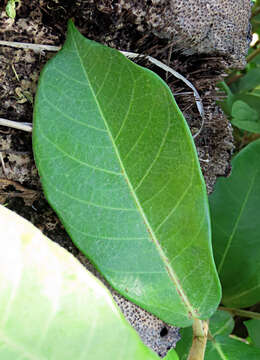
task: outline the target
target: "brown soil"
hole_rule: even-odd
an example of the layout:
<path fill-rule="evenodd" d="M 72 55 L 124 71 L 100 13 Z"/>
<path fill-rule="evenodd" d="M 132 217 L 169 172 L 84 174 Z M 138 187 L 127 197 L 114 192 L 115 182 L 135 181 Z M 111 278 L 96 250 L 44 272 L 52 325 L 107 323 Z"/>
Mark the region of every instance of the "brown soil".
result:
<path fill-rule="evenodd" d="M 128 21 L 120 25 L 117 16 L 105 5 L 98 8 L 93 1 L 49 0 L 21 0 L 15 21 L 8 18 L 3 10 L 0 15 L 0 40 L 42 44 L 61 45 L 65 39 L 67 19 L 73 18 L 78 29 L 87 37 L 116 48 L 150 55 L 168 64 L 192 82 L 202 97 L 206 115 L 205 123 L 201 133 L 196 140 L 197 149 L 209 194 L 212 190 L 217 176 L 228 176 L 230 169 L 230 159 L 233 143 L 231 127 L 216 104 L 216 83 L 224 74 L 225 61 L 221 57 L 197 55 L 186 56 L 172 48 L 170 40 L 160 38 L 148 31 L 144 32 L 139 31 L 136 24 L 132 22 L 130 12 Z M 34 163 L 31 142 L 31 134 L 0 126 L 0 202 L 35 224 L 49 237 L 71 252 L 90 267 L 71 241 L 57 217 L 47 203 L 42 192 L 39 178 Z M 47 60 L 52 57 L 54 53 L 36 53 L 31 50 L 16 49 L 9 47 L 0 46 L 0 117 L 20 122 L 32 122 L 33 101 L 40 72 Z M 124 300 L 113 292 L 115 297 L 131 323 L 136 327 L 144 341 L 162 356 L 174 345 L 178 336 L 176 330 Z M 193 95 L 176 96 L 177 102 L 184 113 L 193 134 L 200 128 L 201 120 L 196 108 Z M 170 76 L 166 79 L 166 74 L 142 61 L 143 65 L 148 66 L 166 80 L 174 93 L 190 91 L 182 82 Z M 0 4 L 3 9 L 5 1 L 1 0 Z"/>

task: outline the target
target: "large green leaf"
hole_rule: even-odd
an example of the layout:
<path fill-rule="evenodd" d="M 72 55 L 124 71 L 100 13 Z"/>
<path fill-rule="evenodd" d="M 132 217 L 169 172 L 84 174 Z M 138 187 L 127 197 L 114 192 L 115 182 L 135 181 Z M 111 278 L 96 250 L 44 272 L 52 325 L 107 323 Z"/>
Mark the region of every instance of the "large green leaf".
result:
<path fill-rule="evenodd" d="M 234 92 L 246 92 L 251 90 L 258 86 L 260 82 L 260 68 L 255 68 L 253 69 L 252 69 L 245 75 L 235 83 L 236 91 Z M 231 86 L 231 89 L 233 89 L 233 86 Z"/>
<path fill-rule="evenodd" d="M 247 344 L 239 340 L 236 340 L 223 335 L 219 335 L 212 341 L 208 341 L 206 350 L 205 355 L 205 360 L 260 360 L 260 349 Z"/>
<path fill-rule="evenodd" d="M 160 358 L 143 344 L 137 334 L 123 317 L 114 303 L 110 294 L 103 284 L 87 271 L 73 256 L 56 244 L 47 239 L 40 231 L 27 221 L 0 205 L 0 237 L 1 241 L 0 264 L 0 360 L 7 360 L 85 360 L 120 360 L 124 359 L 155 360 Z"/>
<path fill-rule="evenodd" d="M 195 149 L 189 129 L 166 84 L 155 74 L 134 64 L 117 51 L 84 38 L 70 22 L 67 40 L 61 52 L 47 64 L 41 76 L 35 103 L 33 141 L 35 157 L 46 197 L 61 219 L 76 245 L 87 255 L 112 285 L 122 294 L 142 307 L 153 313 L 168 323 L 185 326 L 190 325 L 193 317 L 206 318 L 213 313 L 220 300 L 220 287 L 212 255 L 207 196 Z"/>
<path fill-rule="evenodd" d="M 232 163 L 232 172 L 230 177 L 218 179 L 214 193 L 210 197 L 210 201 L 213 235 L 213 247 L 219 275 L 223 286 L 223 297 L 222 301 L 226 306 L 235 307 L 246 307 L 258 302 L 260 298 L 260 208 L 260 139 L 249 145 L 238 154 L 234 159 Z"/>
<path fill-rule="evenodd" d="M 241 129 L 246 130 L 251 132 L 260 133 L 260 115 L 256 110 L 252 108 L 245 102 L 241 100 L 238 100 L 233 103 L 232 110 L 232 124 L 236 126 Z M 259 97 L 257 101 L 260 101 Z"/>

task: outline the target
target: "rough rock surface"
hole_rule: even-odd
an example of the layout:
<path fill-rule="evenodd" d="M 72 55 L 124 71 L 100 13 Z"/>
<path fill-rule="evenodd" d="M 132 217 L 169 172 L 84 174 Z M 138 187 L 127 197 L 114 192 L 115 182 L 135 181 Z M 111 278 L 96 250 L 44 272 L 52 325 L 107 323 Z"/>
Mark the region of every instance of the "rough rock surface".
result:
<path fill-rule="evenodd" d="M 245 58 L 251 37 L 249 22 L 251 11 L 251 5 L 250 0 L 155 0 L 148 1 L 128 0 L 118 0 L 118 2 L 112 1 L 114 10 L 120 14 L 122 23 L 129 20 L 130 14 L 133 20 L 138 26 L 138 30 L 144 32 L 151 31 L 162 38 L 167 38 L 171 40 L 174 47 L 181 49 L 187 54 L 198 53 L 215 54 L 224 56 L 228 59 L 228 63 L 237 68 L 243 68 L 245 65 Z M 98 1 L 101 10 L 104 5 L 104 1 Z M 107 6 L 112 4 L 108 0 Z"/>
<path fill-rule="evenodd" d="M 202 98 L 205 110 L 205 123 L 201 133 L 195 140 L 209 194 L 212 190 L 217 176 L 227 176 L 230 170 L 230 159 L 233 146 L 232 129 L 215 102 L 217 97 L 216 84 L 223 76 L 227 67 L 243 66 L 248 44 L 248 23 L 250 11 L 250 0 L 244 0 L 149 0 L 145 1 L 137 0 L 77 0 L 73 2 L 69 0 L 22 0 L 19 6 L 15 23 L 7 18 L 3 11 L 0 15 L 0 37 L 4 40 L 59 45 L 64 41 L 67 20 L 72 17 L 81 32 L 88 37 L 112 47 L 150 55 L 166 63 L 189 79 L 198 90 Z M 0 201 L 35 224 L 48 236 L 70 251 L 90 269 L 96 273 L 92 266 L 79 252 L 68 237 L 59 221 L 44 199 L 35 167 L 31 147 L 30 135 L 12 129 L 0 128 Z M 35 53 L 30 50 L 14 49 L 0 46 L 0 117 L 18 121 L 32 121 L 32 102 L 40 70 L 52 54 Z M 124 299 L 111 289 L 115 299 L 126 316 L 145 342 L 162 356 L 175 344 L 178 338 L 178 331 Z M 201 123 L 192 94 L 176 95 L 176 99 L 190 126 L 192 133 L 196 133 Z M 153 67 L 150 67 L 165 79 L 174 93 L 191 91 L 183 83 Z M 144 67 L 149 64 L 141 63 Z"/>

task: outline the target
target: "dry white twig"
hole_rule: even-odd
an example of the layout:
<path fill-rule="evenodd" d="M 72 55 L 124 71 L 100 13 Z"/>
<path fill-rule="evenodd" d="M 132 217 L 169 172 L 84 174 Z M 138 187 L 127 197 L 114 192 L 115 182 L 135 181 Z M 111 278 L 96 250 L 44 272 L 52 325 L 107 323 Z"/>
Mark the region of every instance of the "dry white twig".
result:
<path fill-rule="evenodd" d="M 25 123 L 13 121 L 1 118 L 0 119 L 0 125 L 2 126 L 9 127 L 25 131 L 30 132 L 32 132 L 32 124 L 30 123 Z"/>
<path fill-rule="evenodd" d="M 6 171 L 5 164 L 3 158 L 2 153 L 0 153 L 0 160 L 2 167 L 4 175 L 6 176 Z"/>
<path fill-rule="evenodd" d="M 4 41 L 0 40 L 0 45 L 5 46 L 13 47 L 17 48 L 30 49 L 34 51 L 40 53 L 38 52 L 51 51 L 56 52 L 60 50 L 61 48 L 61 46 L 46 45 L 38 44 L 27 43 L 17 42 Z"/>

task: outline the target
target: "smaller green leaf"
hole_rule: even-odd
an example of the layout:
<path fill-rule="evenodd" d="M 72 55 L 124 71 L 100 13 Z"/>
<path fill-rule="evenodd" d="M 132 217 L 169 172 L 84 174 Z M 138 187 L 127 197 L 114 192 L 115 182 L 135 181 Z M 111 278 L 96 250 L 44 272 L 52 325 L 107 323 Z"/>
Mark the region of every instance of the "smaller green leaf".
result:
<path fill-rule="evenodd" d="M 253 305 L 259 301 L 260 295 L 260 244 L 259 240 L 260 226 L 260 209 L 259 205 L 260 201 L 260 139 L 252 143 L 245 148 L 236 156 L 232 162 L 232 172 L 230 178 L 219 178 L 216 184 L 215 190 L 209 199 L 210 203 L 212 224 L 213 242 L 214 253 L 218 271 L 222 285 L 223 292 L 222 303 L 227 306 L 241 308 Z"/>
<path fill-rule="evenodd" d="M 259 115 L 260 113 L 260 109 L 259 92 L 258 94 L 259 87 L 257 87 L 253 92 L 249 93 L 241 94 L 237 94 L 234 99 L 234 101 L 241 100 L 249 105 L 252 109 L 256 110 Z"/>
<path fill-rule="evenodd" d="M 164 360 L 179 360 L 179 358 L 175 350 L 176 349 L 171 349 L 164 358 Z"/>
<path fill-rule="evenodd" d="M 180 330 L 180 333 L 181 339 L 177 342 L 175 350 L 176 351 L 178 355 L 180 360 L 187 360 L 189 353 L 190 349 L 192 345 L 193 332 L 192 327 L 188 327 Z"/>
<path fill-rule="evenodd" d="M 254 90 L 255 91 L 251 93 L 255 96 L 256 96 L 260 97 L 260 86 L 258 87 Z"/>
<path fill-rule="evenodd" d="M 252 132 L 260 133 L 260 117 L 256 110 L 252 108 L 245 102 L 241 100 L 238 100 L 233 103 L 232 110 L 232 124 L 238 127 L 238 128 Z"/>
<path fill-rule="evenodd" d="M 260 320 L 252 319 L 244 322 L 252 341 L 252 344 L 258 348 L 260 348 Z"/>
<path fill-rule="evenodd" d="M 227 312 L 218 310 L 210 319 L 209 327 L 210 329 L 211 336 L 216 337 L 214 336 L 221 335 L 229 335 L 232 331 L 234 327 L 234 321 L 232 315 Z"/>
<path fill-rule="evenodd" d="M 6 6 L 6 12 L 8 16 L 12 19 L 14 19 L 16 15 L 16 8 L 15 1 L 13 0 L 9 0 Z"/>
<path fill-rule="evenodd" d="M 243 342 L 223 335 L 219 335 L 212 341 L 208 341 L 206 350 L 205 355 L 205 360 L 260 360 L 260 349 L 247 344 Z"/>
<path fill-rule="evenodd" d="M 238 87 L 238 90 L 240 93 L 249 91 L 253 89 L 257 86 L 259 85 L 260 80 L 260 68 L 254 68 L 256 69 L 251 69 L 249 72 L 236 82 Z"/>
<path fill-rule="evenodd" d="M 8 0 L 8 2 L 6 6 L 6 9 L 5 9 L 8 16 L 13 19 L 16 17 L 16 3 L 18 3 L 21 1 L 19 0 Z"/>

